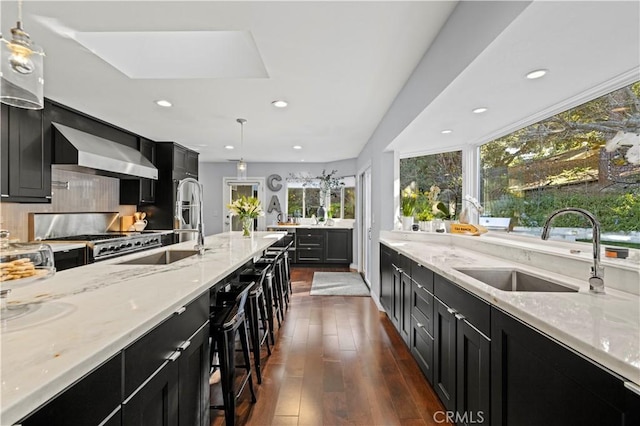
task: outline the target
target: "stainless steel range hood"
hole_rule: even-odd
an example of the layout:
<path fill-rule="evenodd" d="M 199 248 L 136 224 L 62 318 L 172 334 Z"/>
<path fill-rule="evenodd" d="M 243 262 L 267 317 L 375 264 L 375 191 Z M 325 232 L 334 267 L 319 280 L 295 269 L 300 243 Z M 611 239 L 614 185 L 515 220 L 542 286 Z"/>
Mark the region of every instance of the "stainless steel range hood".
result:
<path fill-rule="evenodd" d="M 132 178 L 137 177 L 153 179 L 158 179 L 158 171 L 153 164 L 138 151 L 127 146 L 75 129 L 56 123 L 52 123 L 55 130 L 54 157 L 53 163 L 60 168 L 122 178 Z"/>

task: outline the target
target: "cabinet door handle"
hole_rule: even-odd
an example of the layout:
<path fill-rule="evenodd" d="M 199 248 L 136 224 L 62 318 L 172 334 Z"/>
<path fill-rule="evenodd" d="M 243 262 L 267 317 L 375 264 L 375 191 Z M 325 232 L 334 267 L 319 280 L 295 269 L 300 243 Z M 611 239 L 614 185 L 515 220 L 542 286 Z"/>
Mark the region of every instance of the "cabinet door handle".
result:
<path fill-rule="evenodd" d="M 192 341 L 188 340 L 184 342 L 179 346 L 178 346 L 177 350 L 179 351 L 183 351 L 187 349 L 191 344 L 191 342 Z"/>
<path fill-rule="evenodd" d="M 455 315 L 457 312 L 453 309 L 448 307 L 446 308 L 449 314 Z"/>
<path fill-rule="evenodd" d="M 179 308 L 174 312 L 176 315 L 180 315 L 186 311 L 186 307 L 185 306 L 183 306 Z"/>
<path fill-rule="evenodd" d="M 424 330 L 424 328 L 423 324 L 419 323 L 417 323 L 417 325 L 419 328 L 423 328 Z"/>
<path fill-rule="evenodd" d="M 462 314 L 458 313 L 455 313 L 454 315 L 457 320 L 464 320 L 465 318 Z"/>
<path fill-rule="evenodd" d="M 0 197 L 4 198 L 8 198 L 10 196 L 7 194 L 0 194 Z M 18 424 L 17 426 L 19 426 Z"/>
<path fill-rule="evenodd" d="M 177 360 L 181 355 L 181 352 L 179 351 L 175 351 L 169 356 L 168 360 L 173 362 Z"/>
<path fill-rule="evenodd" d="M 422 289 L 423 288 L 422 285 L 421 285 L 417 283 L 416 284 L 419 289 Z"/>

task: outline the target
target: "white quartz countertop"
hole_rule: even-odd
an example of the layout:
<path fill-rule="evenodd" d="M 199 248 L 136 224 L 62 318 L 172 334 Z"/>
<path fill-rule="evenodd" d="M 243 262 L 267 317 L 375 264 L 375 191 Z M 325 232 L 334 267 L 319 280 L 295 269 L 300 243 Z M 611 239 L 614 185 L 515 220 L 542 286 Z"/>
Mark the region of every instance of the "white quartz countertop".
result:
<path fill-rule="evenodd" d="M 193 300 L 284 235 L 280 233 L 257 232 L 250 238 L 242 238 L 240 231 L 205 237 L 206 252 L 202 257 L 193 256 L 169 265 L 118 265 L 124 261 L 166 250 L 193 249 L 193 241 L 150 250 L 56 273 L 53 277 L 35 282 L 13 290 L 8 299 L 10 307 L 22 306 L 33 308 L 32 312 L 19 319 L 3 321 L 0 333 L 1 375 L 0 425 L 12 425 L 150 330 L 177 309 Z"/>
<path fill-rule="evenodd" d="M 386 237 L 381 242 L 460 286 L 491 304 L 511 314 L 524 322 L 634 383 L 640 386 L 640 296 L 608 288 L 605 295 L 589 294 L 587 281 L 566 276 L 469 250 L 455 245 L 418 241 L 408 241 L 400 238 Z M 532 273 L 579 289 L 578 293 L 516 292 L 501 291 L 472 278 L 454 269 L 463 267 L 494 268 L 515 267 L 523 271 Z"/>

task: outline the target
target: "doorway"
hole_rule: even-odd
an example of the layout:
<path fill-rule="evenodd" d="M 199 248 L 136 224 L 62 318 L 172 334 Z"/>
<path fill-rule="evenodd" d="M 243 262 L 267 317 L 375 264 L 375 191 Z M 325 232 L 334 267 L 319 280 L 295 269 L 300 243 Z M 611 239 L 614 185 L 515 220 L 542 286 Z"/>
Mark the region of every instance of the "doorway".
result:
<path fill-rule="evenodd" d="M 265 178 L 248 178 L 245 180 L 239 180 L 236 178 L 227 177 L 223 179 L 223 206 L 225 213 L 223 217 L 223 232 L 234 231 L 242 231 L 242 225 L 237 216 L 231 216 L 229 210 L 226 206 L 242 196 L 259 198 L 258 199 L 266 212 L 265 197 Z M 254 230 L 264 230 L 266 221 L 263 215 L 254 220 Z"/>
<path fill-rule="evenodd" d="M 371 243 L 372 239 L 371 192 L 371 168 L 367 167 L 359 176 L 358 183 L 359 194 L 358 198 L 359 210 L 358 220 L 359 226 L 359 257 L 361 268 L 366 284 L 371 288 Z"/>

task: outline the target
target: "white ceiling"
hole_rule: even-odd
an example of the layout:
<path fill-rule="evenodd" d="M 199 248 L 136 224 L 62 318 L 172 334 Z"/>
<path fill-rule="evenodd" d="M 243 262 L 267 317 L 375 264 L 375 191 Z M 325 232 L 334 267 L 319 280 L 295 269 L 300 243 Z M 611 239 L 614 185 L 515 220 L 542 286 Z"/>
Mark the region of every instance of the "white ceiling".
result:
<path fill-rule="evenodd" d="M 203 161 L 222 161 L 241 157 L 239 150 L 227 151 L 225 145 L 239 145 L 240 127 L 235 118 L 246 118 L 243 156 L 246 161 L 293 161 L 324 162 L 356 157 L 360 152 L 395 97 L 455 6 L 455 2 L 285 2 L 131 1 L 121 2 L 71 1 L 27 1 L 24 5 L 24 28 L 45 51 L 45 96 L 56 101 L 157 141 L 174 141 L 199 150 Z M 132 79 L 87 49 L 73 38 L 85 39 L 104 31 L 113 32 L 205 31 L 250 31 L 269 78 Z M 16 3 L 2 1 L 2 29 L 13 27 L 16 15 Z M 276 109 L 270 103 L 278 98 L 289 102 L 289 108 Z M 164 109 L 153 103 L 160 98 L 173 102 L 173 108 Z M 199 51 L 204 61 L 212 52 L 204 48 Z M 197 67 L 199 62 L 187 61 L 184 67 Z M 301 145 L 304 149 L 293 151 L 292 145 Z M 174 61 L 184 60 L 180 54 Z"/>
<path fill-rule="evenodd" d="M 246 118 L 243 158 L 249 162 L 328 162 L 357 156 L 455 7 L 456 1 L 257 2 L 161 1 L 98 2 L 94 1 L 25 1 L 23 26 L 46 51 L 44 96 L 157 141 L 175 141 L 201 152 L 201 161 L 220 161 L 239 158 L 240 129 L 236 117 Z M 626 72 L 640 78 L 640 14 L 638 1 L 538 2 L 532 3 L 392 141 L 390 147 L 408 155 L 487 141 L 553 109 Z M 202 69 L 215 63 L 213 46 L 206 42 L 187 50 L 191 56 L 173 54 L 176 66 L 170 74 L 128 74 L 138 78 L 131 78 L 118 69 L 145 69 L 133 46 L 123 54 L 128 62 L 115 67 L 86 48 L 88 38 L 107 32 L 180 32 L 162 53 L 168 54 L 181 33 L 233 31 L 254 46 L 259 57 L 247 60 L 258 69 L 252 74 L 240 74 L 228 64 L 221 68 L 225 78 L 203 78 Z M 16 3 L 1 1 L 3 34 L 15 23 Z M 540 80 L 526 80 L 523 75 L 536 68 L 549 68 L 549 74 Z M 279 110 L 270 105 L 275 99 L 287 99 L 289 107 Z M 175 106 L 167 109 L 155 105 L 154 100 L 169 99 Z M 187 67 L 191 78 L 175 78 L 181 66 Z M 470 111 L 477 106 L 488 106 L 489 111 L 478 116 Z M 239 47 L 226 53 L 244 58 Z M 228 144 L 238 147 L 233 152 L 223 149 Z M 439 133 L 446 128 L 454 130 L 449 136 Z M 113 63 L 123 60 L 101 55 Z M 292 145 L 301 145 L 303 150 L 293 150 Z M 451 54 L 456 55 L 456 46 L 451 46 Z"/>
<path fill-rule="evenodd" d="M 395 139 L 388 148 L 399 150 L 404 157 L 424 153 L 440 151 L 445 147 L 456 148 L 484 143 L 588 100 L 590 92 L 600 95 L 616 89 L 608 84 L 615 80 L 640 80 L 640 2 L 587 1 L 583 2 L 569 1 L 559 2 L 539 1 L 531 4 L 410 124 Z M 527 73 L 537 69 L 547 69 L 548 73 L 543 78 L 532 80 L 525 79 Z M 485 106 L 489 110 L 481 114 L 473 114 L 472 109 Z M 441 134 L 444 129 L 454 130 L 449 134 Z"/>

